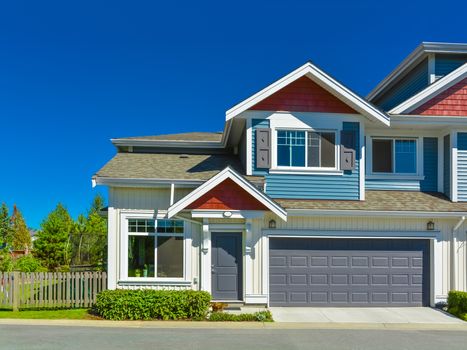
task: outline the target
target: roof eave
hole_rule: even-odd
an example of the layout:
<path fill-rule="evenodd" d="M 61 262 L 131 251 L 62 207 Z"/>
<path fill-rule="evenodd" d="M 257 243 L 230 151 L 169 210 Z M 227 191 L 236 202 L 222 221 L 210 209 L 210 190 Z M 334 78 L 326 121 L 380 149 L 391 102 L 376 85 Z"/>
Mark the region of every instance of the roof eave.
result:
<path fill-rule="evenodd" d="M 426 211 L 387 211 L 365 210 L 336 210 L 314 209 L 300 209 L 286 209 L 289 216 L 355 216 L 364 216 L 383 217 L 387 216 L 398 217 L 412 217 L 435 218 L 454 218 L 466 216 L 467 212 L 448 212 Z"/>

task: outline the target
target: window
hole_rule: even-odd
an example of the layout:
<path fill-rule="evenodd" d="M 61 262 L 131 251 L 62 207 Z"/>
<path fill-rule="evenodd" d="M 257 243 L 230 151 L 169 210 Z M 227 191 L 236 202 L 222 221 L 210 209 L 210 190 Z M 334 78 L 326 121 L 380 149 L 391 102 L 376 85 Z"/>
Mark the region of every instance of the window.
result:
<path fill-rule="evenodd" d="M 180 220 L 164 220 L 142 219 L 128 219 L 128 261 L 127 276 L 139 278 L 184 278 L 184 222 Z"/>
<path fill-rule="evenodd" d="M 277 134 L 277 166 L 299 167 L 322 168 L 336 168 L 336 137 L 335 132 L 296 131 L 290 131 L 280 130 Z"/>
<path fill-rule="evenodd" d="M 417 167 L 416 140 L 412 139 L 372 139 L 372 155 L 373 173 L 386 173 L 409 174 L 415 174 L 417 171 Z"/>

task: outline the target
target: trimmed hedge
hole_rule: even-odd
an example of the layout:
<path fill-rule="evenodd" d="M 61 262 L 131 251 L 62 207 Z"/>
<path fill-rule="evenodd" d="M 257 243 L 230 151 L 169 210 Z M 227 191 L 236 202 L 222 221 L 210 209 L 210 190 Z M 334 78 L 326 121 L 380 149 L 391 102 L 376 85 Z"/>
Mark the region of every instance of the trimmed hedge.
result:
<path fill-rule="evenodd" d="M 204 319 L 209 311 L 211 296 L 208 292 L 188 290 L 179 291 L 169 290 L 107 290 L 98 294 L 93 309 L 94 313 L 105 319 L 112 320 L 149 320 L 156 319 L 169 320 L 192 319 Z"/>
<path fill-rule="evenodd" d="M 448 312 L 462 319 L 467 321 L 467 292 L 457 291 L 450 291 L 448 295 L 447 304 L 448 302 Z"/>
<path fill-rule="evenodd" d="M 234 314 L 222 312 L 213 312 L 210 314 L 209 321 L 216 321 L 251 322 L 273 322 L 272 315 L 270 311 L 261 311 L 254 313 Z"/>

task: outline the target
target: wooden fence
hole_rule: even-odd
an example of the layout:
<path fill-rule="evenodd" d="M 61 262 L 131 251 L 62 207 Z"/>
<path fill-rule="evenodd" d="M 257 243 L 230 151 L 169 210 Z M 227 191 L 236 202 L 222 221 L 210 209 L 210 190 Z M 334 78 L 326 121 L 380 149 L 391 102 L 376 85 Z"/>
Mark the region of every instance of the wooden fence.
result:
<path fill-rule="evenodd" d="M 0 272 L 0 308 L 16 310 L 30 308 L 83 308 L 91 307 L 96 299 L 96 295 L 100 292 L 107 289 L 107 276 L 105 272 L 74 272 L 64 273 L 56 272 L 34 273 L 13 272 L 9 273 Z"/>

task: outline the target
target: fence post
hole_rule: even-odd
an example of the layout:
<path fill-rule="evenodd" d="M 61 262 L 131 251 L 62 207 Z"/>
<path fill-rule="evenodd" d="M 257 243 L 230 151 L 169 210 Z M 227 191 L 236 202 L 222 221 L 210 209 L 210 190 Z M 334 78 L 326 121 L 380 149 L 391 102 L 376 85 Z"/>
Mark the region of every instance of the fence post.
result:
<path fill-rule="evenodd" d="M 12 305 L 13 311 L 17 311 L 19 310 L 20 300 L 20 273 L 16 271 L 12 273 L 13 275 L 13 286 L 12 301 Z"/>

